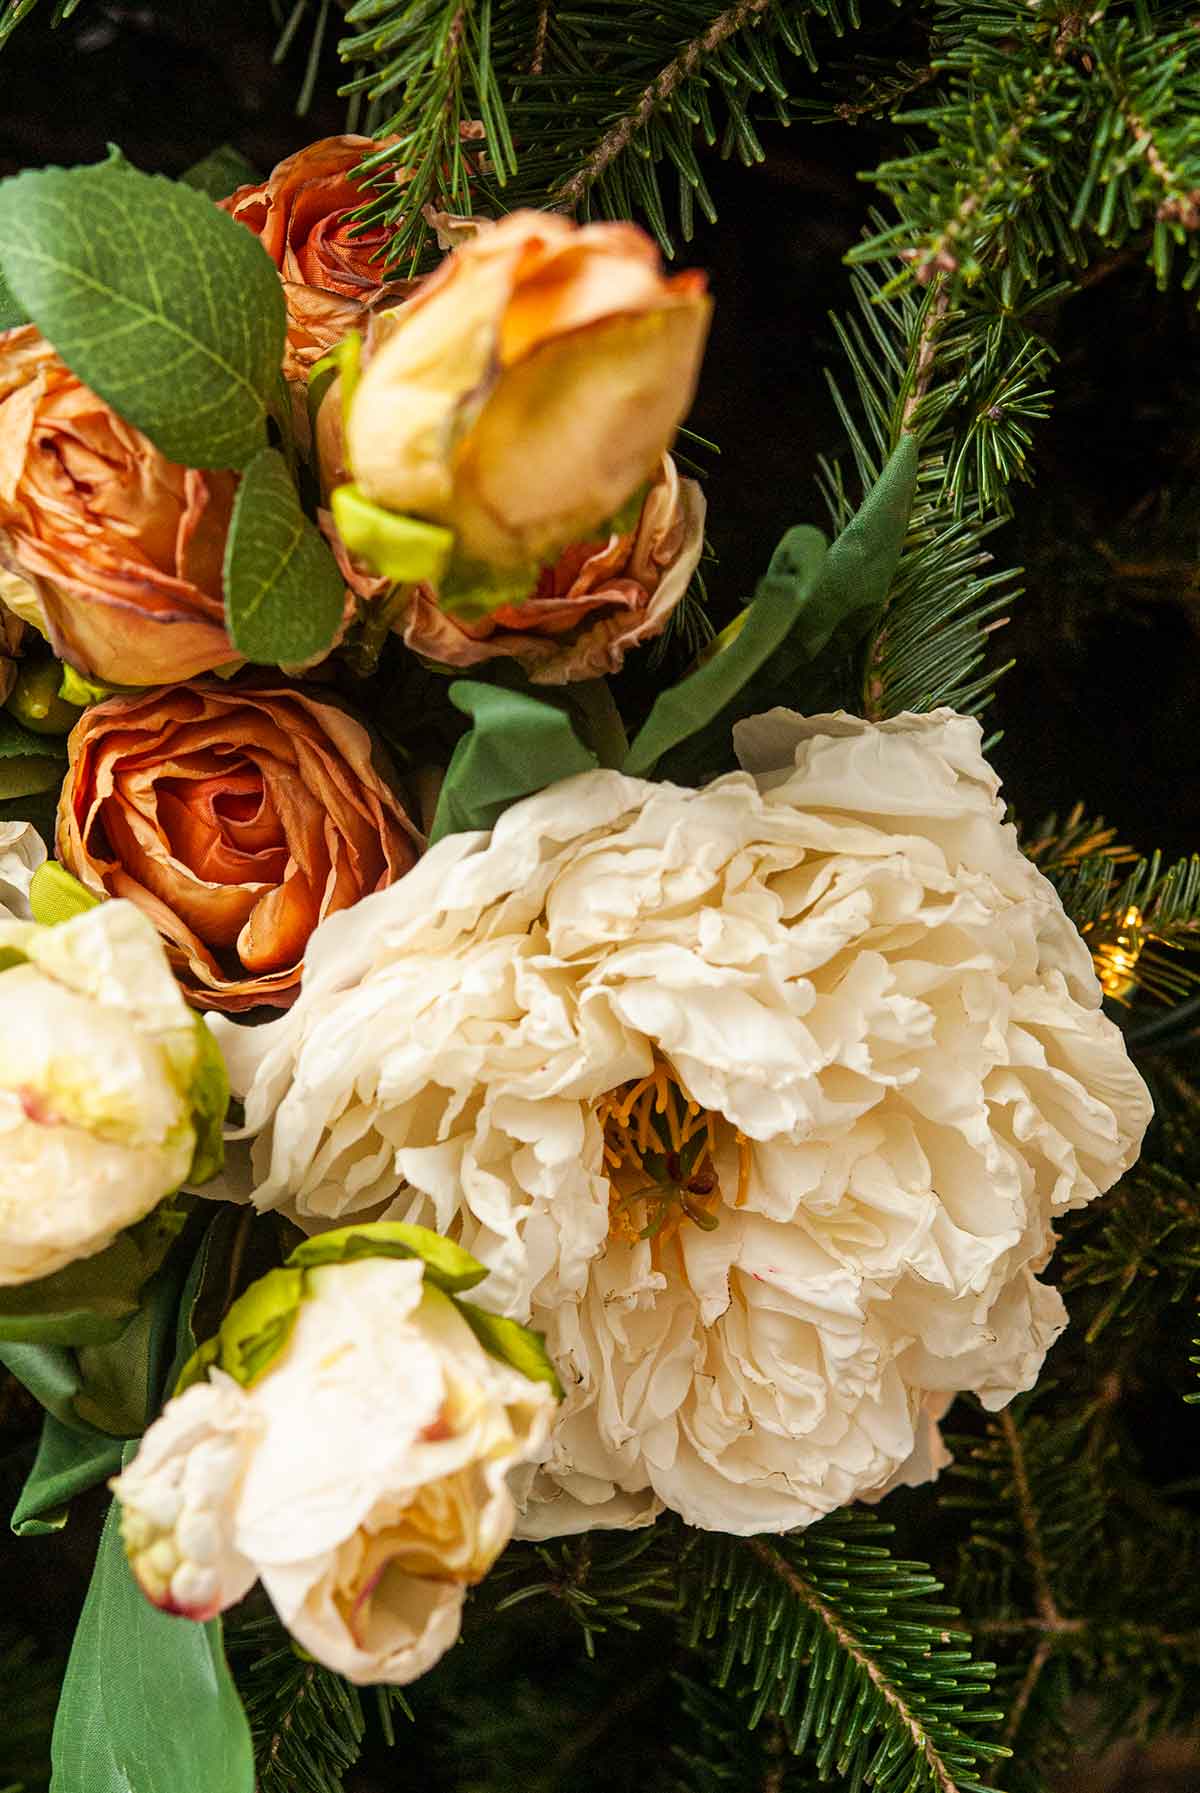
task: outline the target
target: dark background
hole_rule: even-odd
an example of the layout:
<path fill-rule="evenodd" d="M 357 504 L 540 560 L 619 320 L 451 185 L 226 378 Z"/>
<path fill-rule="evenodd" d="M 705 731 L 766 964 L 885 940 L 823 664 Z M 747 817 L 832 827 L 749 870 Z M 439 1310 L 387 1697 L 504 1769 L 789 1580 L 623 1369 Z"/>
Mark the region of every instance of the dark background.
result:
<path fill-rule="evenodd" d="M 1200 332 L 1194 295 L 1159 295 L 1135 248 L 1094 264 L 1081 291 L 1044 320 L 1058 356 L 1055 412 L 1034 441 L 1029 487 L 1017 490 L 1017 518 L 993 539 L 1000 564 L 1024 564 L 1027 591 L 995 649 L 1019 663 L 1003 680 L 989 723 L 1004 733 L 991 752 L 1019 815 L 1031 821 L 1082 798 L 1140 848 L 1185 853 L 1200 845 L 1200 753 L 1196 727 L 1200 682 Z M 870 195 L 861 174 L 896 147 L 896 135 L 868 127 L 802 125 L 765 131 L 766 163 L 751 170 L 718 162 L 708 171 L 721 222 L 699 233 L 684 258 L 708 270 L 718 306 L 693 427 L 721 446 L 708 475 L 711 538 L 720 560 L 710 580 L 718 621 L 750 592 L 778 537 L 795 521 L 825 522 L 813 475 L 819 454 L 840 451 L 843 438 L 821 369 L 840 358 L 827 313 L 847 301 L 843 255 L 858 236 Z M 124 7 L 90 0 L 56 33 L 35 14 L 0 56 L 0 176 L 24 166 L 100 159 L 112 140 L 138 165 L 174 175 L 226 140 L 263 171 L 305 141 L 342 128 L 334 55 L 307 118 L 294 117 L 304 46 L 276 69 L 271 60 L 275 31 L 267 6 L 226 0 Z M 95 1498 L 60 1537 L 0 1545 L 0 1610 L 61 1652 L 85 1586 L 95 1535 L 86 1520 Z M 1192 1779 L 1152 1781 L 1138 1762 L 1120 1764 L 1117 1781 L 1089 1768 L 1080 1784 L 1090 1791 L 1193 1785 Z M 394 1782 L 384 1769 L 350 1779 L 357 1793 Z M 0 1485 L 0 1503 L 7 1511 L 18 1488 Z"/>

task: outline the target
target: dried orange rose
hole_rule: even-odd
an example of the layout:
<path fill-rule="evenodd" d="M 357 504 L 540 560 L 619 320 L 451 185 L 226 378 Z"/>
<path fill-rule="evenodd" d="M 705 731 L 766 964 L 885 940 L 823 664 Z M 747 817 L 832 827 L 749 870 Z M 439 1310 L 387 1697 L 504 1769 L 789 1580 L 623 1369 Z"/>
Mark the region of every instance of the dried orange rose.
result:
<path fill-rule="evenodd" d="M 198 1006 L 235 1012 L 263 1004 L 286 1008 L 298 993 L 307 939 L 322 919 L 395 881 L 414 864 L 421 842 L 400 801 L 377 768 L 368 731 L 334 704 L 283 684 L 206 682 L 106 700 L 87 711 L 69 739 L 70 764 L 59 807 L 57 847 L 60 861 L 92 890 L 133 900 L 155 922 L 184 990 Z"/>
<path fill-rule="evenodd" d="M 370 504 L 453 530 L 460 559 L 524 574 L 595 534 L 651 478 L 691 402 L 712 309 L 701 272 L 665 276 L 657 248 L 641 229 L 621 223 L 575 226 L 561 216 L 522 211 L 497 224 L 482 223 L 401 308 L 374 313 L 358 380 L 348 397 L 343 440 L 341 391 L 333 387 L 323 400 L 318 441 L 326 490 L 343 466 Z"/>
<path fill-rule="evenodd" d="M 430 660 L 456 667 L 472 666 L 500 656 L 518 660 L 534 683 L 557 684 L 618 672 L 629 649 L 660 634 L 686 591 L 703 548 L 705 503 L 697 483 L 680 479 L 672 458 L 666 456 L 630 530 L 570 546 L 553 565 L 545 567 L 527 601 L 500 607 L 479 621 L 465 621 L 441 610 L 434 589 L 418 585 L 398 626 L 408 646 Z"/>
<path fill-rule="evenodd" d="M 236 482 L 233 473 L 187 469 L 170 461 L 74 376 L 33 326 L 21 326 L 0 334 L 0 563 L 21 581 L 25 599 L 36 598 L 37 618 L 59 656 L 91 678 L 114 684 L 147 685 L 184 679 L 236 659 L 225 629 L 222 589 L 223 556 Z"/>
<path fill-rule="evenodd" d="M 385 282 L 385 249 L 393 231 L 377 224 L 364 230 L 351 217 L 370 195 L 370 187 L 350 178 L 365 156 L 381 147 L 373 138 L 349 134 L 320 139 L 281 161 L 264 182 L 245 185 L 219 204 L 255 234 L 280 271 L 289 318 L 284 373 L 290 381 L 303 381 L 317 361 L 364 319 L 366 308 L 377 301 L 394 302 L 409 290 L 410 282 Z"/>

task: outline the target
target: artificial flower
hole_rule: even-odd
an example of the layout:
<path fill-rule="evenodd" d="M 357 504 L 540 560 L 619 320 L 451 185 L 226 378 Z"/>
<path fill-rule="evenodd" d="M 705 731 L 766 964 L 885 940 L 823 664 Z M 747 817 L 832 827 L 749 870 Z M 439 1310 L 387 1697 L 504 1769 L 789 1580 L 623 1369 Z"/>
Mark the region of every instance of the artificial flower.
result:
<path fill-rule="evenodd" d="M 399 309 L 376 313 L 366 337 L 360 377 L 348 392 L 343 443 L 341 382 L 324 399 L 318 442 L 327 486 L 338 478 L 343 459 L 361 495 L 374 504 L 454 530 L 463 565 L 533 573 L 575 542 L 590 541 L 654 473 L 691 401 L 711 310 L 701 273 L 664 276 L 656 247 L 632 224 L 575 225 L 556 215 L 519 212 L 497 224 L 482 224 Z"/>
<path fill-rule="evenodd" d="M 598 539 L 573 544 L 541 572 L 526 601 L 501 606 L 473 622 L 443 611 L 433 586 L 417 585 L 397 625 L 409 647 L 431 661 L 458 668 L 478 665 L 496 658 L 511 658 L 523 665 L 533 683 L 556 684 L 618 672 L 629 649 L 660 634 L 687 590 L 703 549 L 705 504 L 697 482 L 680 479 L 672 458 L 666 455 L 631 525 L 612 529 Z M 356 569 L 342 565 L 353 587 Z"/>
<path fill-rule="evenodd" d="M 488 1354 L 449 1297 L 424 1281 L 421 1262 L 374 1257 L 314 1269 L 282 1353 L 246 1388 L 218 1368 L 170 1401 L 113 1487 L 123 1507 L 122 1532 L 135 1574 L 147 1595 L 164 1610 L 204 1620 L 236 1601 L 259 1579 L 294 1639 L 317 1660 L 357 1682 L 408 1683 L 431 1667 L 458 1636 L 466 1588 L 483 1577 L 513 1534 L 514 1509 L 506 1474 L 542 1447 L 555 1401 L 549 1389 Z"/>
<path fill-rule="evenodd" d="M 0 918 L 31 921 L 30 891 L 33 875 L 48 856 L 39 832 L 29 823 L 20 821 L 0 822 Z"/>
<path fill-rule="evenodd" d="M 265 181 L 243 185 L 219 205 L 256 235 L 280 272 L 287 313 L 284 373 L 294 391 L 293 413 L 305 448 L 308 443 L 306 383 L 313 366 L 354 329 L 364 328 L 372 305 L 401 299 L 411 290 L 412 282 L 386 280 L 386 250 L 393 231 L 389 226 L 356 224 L 353 214 L 371 197 L 372 183 L 352 178 L 357 165 L 381 146 L 376 139 L 346 133 L 313 142 L 277 164 Z"/>
<path fill-rule="evenodd" d="M 10 695 L 17 680 L 19 656 L 26 628 L 21 616 L 5 602 L 7 596 L 21 597 L 24 583 L 0 566 L 0 703 L 5 702 Z"/>
<path fill-rule="evenodd" d="M 206 1065 L 196 1024 L 177 987 L 153 927 L 130 903 L 107 903 L 53 928 L 16 920 L 0 922 L 0 1119 L 0 1286 L 34 1281 L 104 1249 L 121 1229 L 141 1219 L 189 1176 L 199 1143 L 192 1091 Z M 8 842 L 0 869 L 6 887 L 23 880 L 9 858 L 34 859 L 23 841 Z"/>
<path fill-rule="evenodd" d="M 568 1394 L 546 1459 L 526 1490 L 526 1533 L 648 1522 L 665 1505 L 696 1525 L 742 1534 L 801 1526 L 855 1498 L 937 1467 L 936 1417 L 951 1394 L 971 1389 L 992 1409 L 1031 1385 L 1066 1316 L 1058 1293 L 1037 1279 L 1053 1249 L 1055 1216 L 1095 1198 L 1137 1157 L 1150 1099 L 1101 1000 L 1090 957 L 1052 887 L 1021 854 L 973 720 L 945 710 L 883 721 L 774 712 L 736 731 L 742 770 L 696 791 L 596 770 L 510 807 L 492 831 L 444 838 L 405 881 L 317 931 L 299 1002 L 264 1030 L 221 1031 L 245 1110 L 254 1201 L 317 1228 L 359 1209 L 437 1226 L 490 1267 L 485 1299 L 542 1331 Z"/>
<path fill-rule="evenodd" d="M 378 752 L 365 728 L 332 702 L 282 683 L 213 681 L 109 699 L 89 709 L 71 735 L 57 830 L 58 857 L 90 890 L 135 901 L 156 924 L 185 991 L 201 1006 L 234 1011 L 262 1004 L 285 1006 L 296 996 L 307 939 L 319 921 L 405 874 L 416 857 L 420 838 L 378 762 Z"/>
<path fill-rule="evenodd" d="M 0 598 L 47 634 L 57 655 L 89 677 L 114 684 L 147 685 L 184 679 L 237 659 L 224 627 L 222 567 L 236 481 L 233 473 L 190 469 L 173 463 L 76 378 L 32 325 L 0 332 L 0 562 L 15 579 L 0 589 Z"/>

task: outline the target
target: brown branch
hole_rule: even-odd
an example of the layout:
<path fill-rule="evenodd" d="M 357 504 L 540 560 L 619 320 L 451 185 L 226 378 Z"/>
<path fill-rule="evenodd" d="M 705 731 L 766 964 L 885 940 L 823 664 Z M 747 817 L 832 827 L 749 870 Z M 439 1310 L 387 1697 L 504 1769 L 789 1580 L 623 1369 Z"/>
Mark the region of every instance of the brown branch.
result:
<path fill-rule="evenodd" d="M 1017 1425 L 1008 1409 L 999 1414 L 999 1421 L 1012 1460 L 1017 1509 L 1025 1539 L 1026 1552 L 1032 1574 L 1038 1613 L 1048 1631 L 1060 1628 L 1063 1622 L 1053 1595 L 1049 1567 L 1042 1543 L 1036 1507 L 1033 1500 L 1023 1449 Z"/>
<path fill-rule="evenodd" d="M 537 11 L 537 20 L 533 55 L 530 62 L 529 73 L 534 76 L 540 76 L 544 71 L 551 18 L 553 13 L 553 0 L 540 0 Z"/>
<path fill-rule="evenodd" d="M 738 0 L 736 4 L 721 13 L 703 33 L 691 40 L 642 92 L 635 106 L 609 129 L 583 165 L 554 195 L 555 203 L 571 210 L 579 205 L 587 193 L 626 149 L 659 109 L 667 105 L 679 87 L 694 74 L 702 61 L 774 6 L 776 0 Z"/>
<path fill-rule="evenodd" d="M 1144 152 L 1143 159 L 1167 194 L 1155 214 L 1160 221 L 1179 224 L 1189 233 L 1200 229 L 1200 189 L 1187 188 L 1182 174 L 1173 169 L 1159 148 L 1150 127 L 1133 107 L 1118 96 L 1117 104 L 1139 150 Z"/>
<path fill-rule="evenodd" d="M 935 290 L 917 339 L 913 383 L 904 405 L 901 420 L 901 431 L 909 431 L 915 411 L 928 391 L 936 361 L 937 345 L 949 306 L 950 290 L 944 275 L 935 275 Z"/>
<path fill-rule="evenodd" d="M 837 1643 L 868 1677 L 886 1704 L 905 1727 L 914 1746 L 928 1767 L 939 1793 L 958 1793 L 957 1787 L 917 1714 L 875 1661 L 866 1653 L 860 1642 L 810 1584 L 774 1549 L 761 1538 L 747 1539 L 747 1546 L 769 1570 L 785 1583 L 791 1593 L 813 1612 Z"/>
<path fill-rule="evenodd" d="M 1054 1650 L 1054 1645 L 1050 1638 L 1043 1638 L 1038 1644 L 1030 1661 L 1007 1720 L 1002 1738 L 1005 1745 L 1011 1747 L 1019 1733 L 1025 1714 L 1042 1673 Z"/>

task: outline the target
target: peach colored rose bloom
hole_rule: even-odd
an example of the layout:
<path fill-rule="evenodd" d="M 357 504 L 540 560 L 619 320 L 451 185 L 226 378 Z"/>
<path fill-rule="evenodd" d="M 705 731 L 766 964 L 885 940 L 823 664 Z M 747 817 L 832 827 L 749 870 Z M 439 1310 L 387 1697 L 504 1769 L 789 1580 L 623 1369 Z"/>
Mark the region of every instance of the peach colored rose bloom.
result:
<path fill-rule="evenodd" d="M 354 168 L 380 144 L 367 136 L 339 135 L 313 142 L 279 163 L 264 182 L 245 185 L 219 204 L 257 236 L 280 272 L 289 318 L 284 370 L 289 381 L 305 381 L 312 366 L 352 329 L 362 325 L 367 307 L 381 299 L 394 302 L 409 290 L 410 282 L 385 283 L 384 250 L 393 231 L 378 224 L 361 233 L 350 217 L 370 194 L 370 187 L 351 178 Z"/>
<path fill-rule="evenodd" d="M 500 657 L 517 659 L 534 683 L 557 684 L 618 672 L 630 648 L 660 634 L 686 591 L 703 547 L 705 503 L 697 483 L 680 479 L 672 458 L 666 455 L 631 531 L 570 546 L 553 565 L 544 568 L 527 602 L 499 608 L 480 621 L 467 623 L 443 612 L 431 587 L 418 585 L 399 625 L 408 646 L 432 661 L 467 668 Z"/>
<path fill-rule="evenodd" d="M 665 276 L 657 248 L 644 232 L 624 222 L 577 227 L 558 215 L 520 211 L 498 224 L 481 224 L 401 308 L 375 313 L 341 443 L 336 416 L 342 394 L 332 389 L 323 402 L 319 442 L 325 487 L 341 461 L 366 497 L 382 507 L 452 528 L 462 557 L 496 568 L 523 569 L 555 560 L 571 544 L 588 540 L 653 475 L 691 403 L 711 311 L 703 274 L 694 271 Z"/>
<path fill-rule="evenodd" d="M 263 1004 L 287 1008 L 298 992 L 307 939 L 321 920 L 397 880 L 413 865 L 421 843 L 399 800 L 374 766 L 371 739 L 365 728 L 334 704 L 282 684 L 209 682 L 106 700 L 88 710 L 69 738 L 70 764 L 58 810 L 57 851 L 63 864 L 93 890 L 132 900 L 155 922 L 185 992 L 198 1006 L 235 1012 Z"/>
<path fill-rule="evenodd" d="M 7 581 L 13 577 L 0 566 L 0 703 L 5 702 L 11 693 L 17 678 L 17 661 L 26 627 L 22 619 L 2 602 Z"/>
<path fill-rule="evenodd" d="M 114 684 L 147 685 L 182 680 L 235 659 L 224 625 L 221 568 L 236 482 L 232 473 L 185 468 L 170 461 L 75 377 L 34 327 L 21 326 L 0 334 L 0 563 L 33 588 L 54 651 L 86 675 Z"/>

